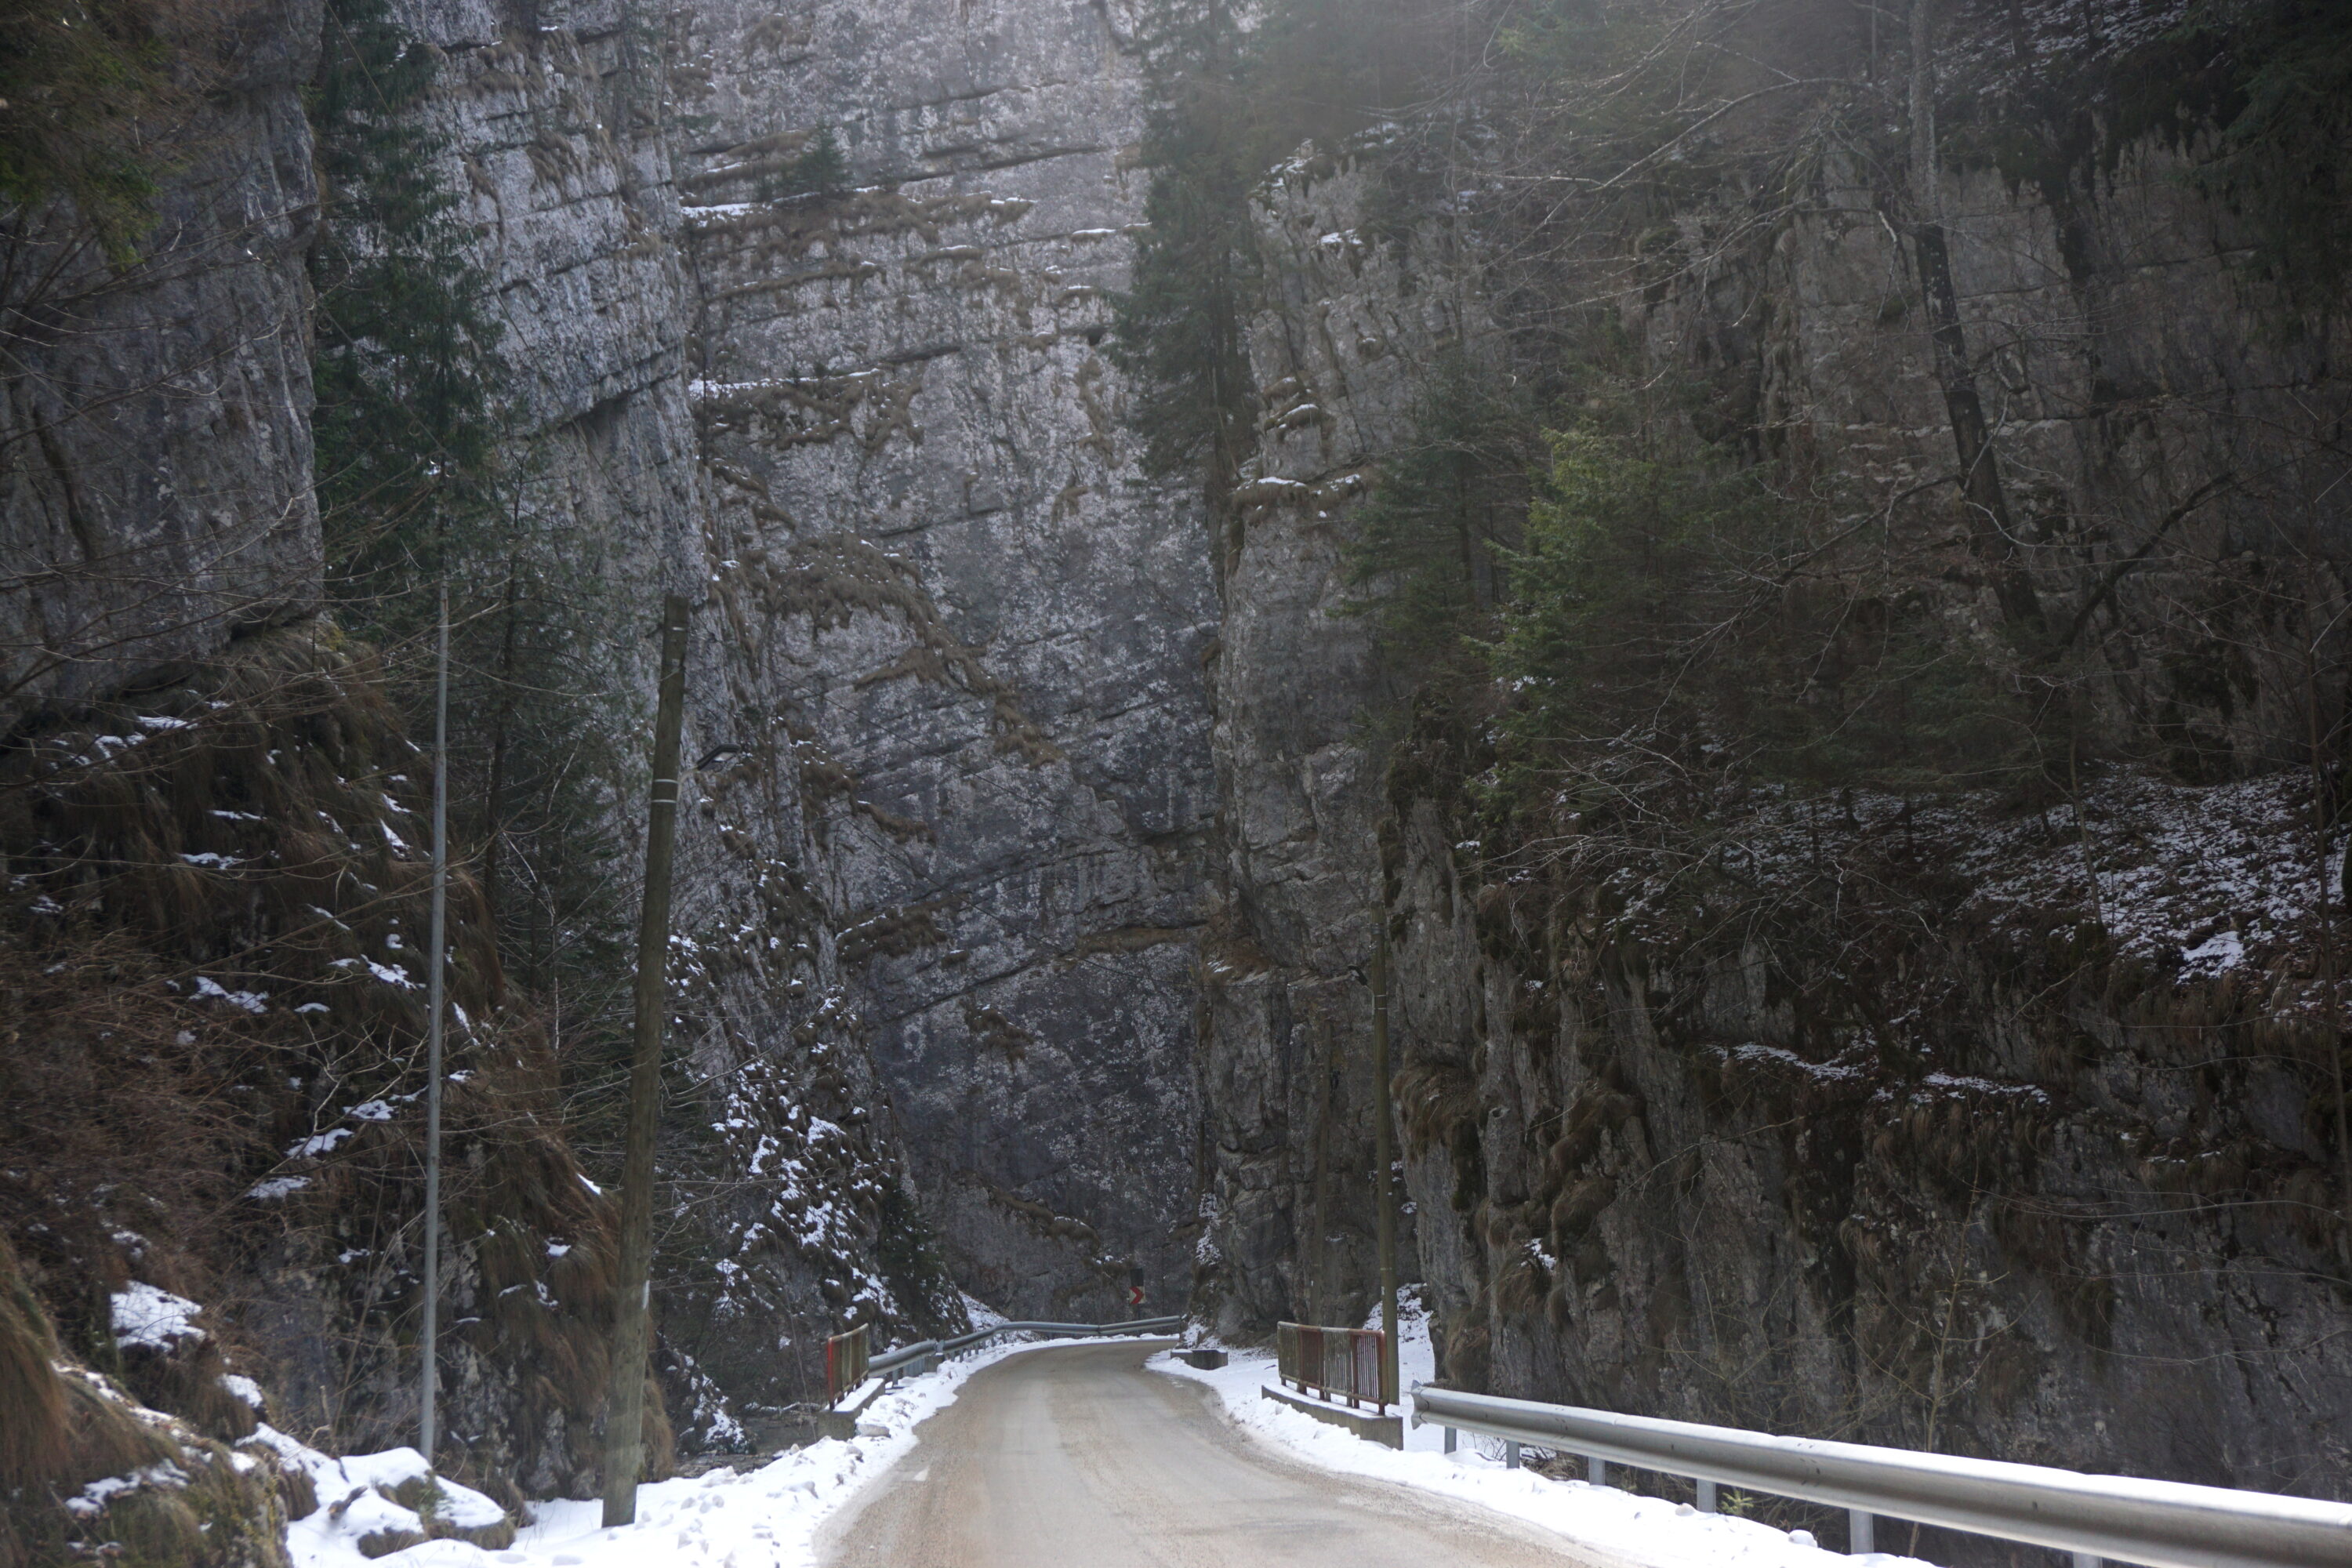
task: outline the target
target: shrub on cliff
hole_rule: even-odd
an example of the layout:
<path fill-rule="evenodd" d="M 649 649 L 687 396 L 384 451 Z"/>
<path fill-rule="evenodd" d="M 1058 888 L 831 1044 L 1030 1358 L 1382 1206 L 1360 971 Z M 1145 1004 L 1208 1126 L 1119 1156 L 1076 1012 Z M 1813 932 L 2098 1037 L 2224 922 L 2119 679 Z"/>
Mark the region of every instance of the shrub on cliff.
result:
<path fill-rule="evenodd" d="M 804 197 L 832 197 L 846 190 L 850 174 L 847 157 L 831 126 L 821 127 L 805 146 L 778 168 L 759 179 L 756 188 L 759 202 L 776 203 Z"/>
<path fill-rule="evenodd" d="M 188 102 L 201 94 L 214 20 L 207 6 L 177 0 L 0 0 L 0 222 L 13 228 L 29 222 L 51 204 L 62 204 L 115 260 L 129 261 L 152 218 L 162 165 L 173 154 L 173 133 Z"/>
<path fill-rule="evenodd" d="M 1633 436 L 1584 425 L 1549 433 L 1549 457 L 1529 512 L 1525 548 L 1508 553 L 1511 593 L 1491 655 L 1493 679 L 1510 694 L 1506 724 L 1526 765 L 1549 773 L 1597 752 L 1648 753 L 1676 765 L 1818 787 L 1953 788 L 1983 785 L 2037 762 L 2030 699 L 2017 698 L 1966 634 L 1938 620 L 1932 595 L 1887 593 L 1858 576 L 1838 554 L 1840 525 L 1802 497 L 1776 487 L 1772 469 L 1741 466 L 1673 431 Z"/>

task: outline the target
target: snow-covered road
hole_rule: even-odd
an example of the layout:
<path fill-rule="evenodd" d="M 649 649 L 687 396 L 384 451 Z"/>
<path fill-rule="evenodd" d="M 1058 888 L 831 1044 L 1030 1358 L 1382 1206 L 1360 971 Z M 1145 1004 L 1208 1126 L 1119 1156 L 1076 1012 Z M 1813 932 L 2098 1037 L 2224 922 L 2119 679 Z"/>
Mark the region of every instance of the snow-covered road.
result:
<path fill-rule="evenodd" d="M 850 1441 L 826 1439 L 761 1462 L 643 1487 L 635 1526 L 603 1530 L 595 1500 L 536 1502 L 509 1549 L 441 1539 L 371 1559 L 370 1531 L 422 1530 L 417 1515 L 383 1495 L 424 1468 L 411 1449 L 336 1460 L 265 1428 L 267 1445 L 312 1475 L 320 1506 L 289 1531 L 295 1568 L 1028 1568 L 1292 1564 L 1543 1564 L 1588 1568 L 1929 1568 L 1893 1554 L 1853 1559 L 1820 1549 L 1806 1532 L 1501 1466 L 1498 1446 L 1474 1439 L 1443 1455 L 1437 1428 L 1408 1429 L 1406 1453 L 1371 1445 L 1259 1396 L 1276 1373 L 1267 1352 L 1236 1349 L 1226 1369 L 1192 1370 L 1160 1340 L 995 1345 L 878 1394 Z M 1430 1378 L 1434 1364 L 1425 1319 L 1415 1307 L 1400 1326 L 1404 1380 Z M 442 1506 L 450 1520 L 499 1512 L 490 1500 L 452 1487 Z"/>
<path fill-rule="evenodd" d="M 956 1400 L 922 1425 L 916 1447 L 817 1532 L 818 1560 L 839 1568 L 1035 1568 L 1066 1563 L 1098 1568 L 1424 1568 L 1437 1563 L 1476 1568 L 1608 1568 L 1616 1559 L 1573 1546 L 1558 1535 L 1466 1503 L 1305 1465 L 1226 1420 L 1208 1388 L 1143 1369 L 1158 1345 L 1098 1345 L 1034 1353 L 1003 1361 L 970 1377 Z"/>

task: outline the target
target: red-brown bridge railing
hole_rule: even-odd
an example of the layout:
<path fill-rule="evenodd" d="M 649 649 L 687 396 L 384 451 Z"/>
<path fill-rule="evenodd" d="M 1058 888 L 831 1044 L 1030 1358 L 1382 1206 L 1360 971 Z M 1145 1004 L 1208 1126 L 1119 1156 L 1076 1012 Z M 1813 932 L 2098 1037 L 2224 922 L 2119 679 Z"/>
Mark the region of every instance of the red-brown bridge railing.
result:
<path fill-rule="evenodd" d="M 1381 1331 L 1282 1322 L 1277 1325 L 1276 1342 L 1279 1375 L 1286 1384 L 1295 1384 L 1302 1394 L 1314 1389 L 1323 1399 L 1344 1398 L 1351 1407 L 1371 1402 L 1384 1415 L 1387 1405 L 1398 1402 L 1398 1393 L 1383 1374 L 1387 1365 Z"/>
<path fill-rule="evenodd" d="M 869 1325 L 861 1325 L 848 1332 L 829 1337 L 825 1348 L 826 1406 L 828 1410 L 838 1404 L 843 1395 L 859 1387 L 869 1375 L 870 1348 Z"/>

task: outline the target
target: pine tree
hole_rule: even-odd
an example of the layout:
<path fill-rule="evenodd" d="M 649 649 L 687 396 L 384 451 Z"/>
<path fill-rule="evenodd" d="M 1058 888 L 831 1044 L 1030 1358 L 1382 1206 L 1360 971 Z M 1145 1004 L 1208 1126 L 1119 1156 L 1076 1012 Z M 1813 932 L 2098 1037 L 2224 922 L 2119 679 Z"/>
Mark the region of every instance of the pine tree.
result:
<path fill-rule="evenodd" d="M 308 100 L 322 180 L 322 216 L 310 266 L 316 293 L 314 432 L 331 601 L 343 628 L 383 649 L 395 696 L 421 729 L 428 683 L 425 658 L 440 583 L 448 583 L 453 608 L 452 836 L 457 849 L 472 859 L 508 963 L 534 987 L 600 973 L 623 929 L 601 801 L 619 762 L 611 740 L 629 718 L 607 673 L 614 579 L 589 531 L 556 527 L 528 505 L 534 443 L 518 423 L 492 282 L 475 259 L 448 173 L 454 159 L 428 114 L 436 59 L 394 21 L 385 0 L 330 0 L 320 74 Z"/>
<path fill-rule="evenodd" d="M 321 221 L 310 262 L 316 300 L 314 370 L 319 486 L 339 600 L 368 603 L 367 619 L 396 622 L 395 596 L 421 569 L 435 570 L 458 518 L 494 504 L 498 407 L 506 373 L 498 353 L 500 327 L 487 308 L 488 283 L 467 256 L 455 195 L 436 174 L 436 143 L 418 112 L 434 79 L 434 58 L 390 19 L 386 0 L 336 0 L 327 10 L 320 70 L 309 101 L 321 181 Z"/>
<path fill-rule="evenodd" d="M 1161 0 L 1150 40 L 1149 68 L 1155 103 L 1142 143 L 1143 160 L 1153 174 L 1129 290 L 1117 300 L 1112 359 L 1138 381 L 1139 396 L 1132 422 L 1145 439 L 1145 468 L 1160 476 L 1199 469 L 1213 498 L 1225 492 L 1248 447 L 1256 399 L 1248 374 L 1244 330 L 1246 303 L 1255 287 L 1257 261 L 1245 198 L 1260 174 L 1246 113 L 1244 41 L 1239 22 L 1224 0 Z"/>

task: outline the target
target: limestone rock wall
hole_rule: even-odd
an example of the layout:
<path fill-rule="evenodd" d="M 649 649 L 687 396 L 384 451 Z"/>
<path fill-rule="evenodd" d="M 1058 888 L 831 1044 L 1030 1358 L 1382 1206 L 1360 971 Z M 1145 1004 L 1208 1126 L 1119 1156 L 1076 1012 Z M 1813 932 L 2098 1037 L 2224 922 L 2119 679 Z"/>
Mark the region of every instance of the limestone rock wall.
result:
<path fill-rule="evenodd" d="M 673 983 L 685 1057 L 662 1162 L 679 1206 L 660 1240 L 667 1364 L 686 1442 L 731 1442 L 747 1418 L 805 1395 L 827 1332 L 856 1321 L 956 1327 L 962 1313 L 927 1245 L 967 1289 L 1018 1313 L 1115 1316 L 1136 1268 L 1156 1304 L 1181 1300 L 1190 1282 L 1195 1136 L 1193 954 L 1213 803 L 1204 667 L 1216 615 L 1201 520 L 1189 489 L 1141 481 L 1103 338 L 1145 184 L 1130 164 L 1142 104 L 1123 5 L 695 5 L 650 14 L 625 0 L 401 0 L 394 16 L 440 67 L 425 118 L 492 292 L 514 387 L 516 519 L 608 589 L 614 609 L 575 649 L 582 681 L 607 689 L 606 731 L 635 759 L 651 706 L 651 624 L 665 590 L 696 603 Z M 316 195 L 299 91 L 314 69 L 320 14 L 297 6 L 240 11 L 224 33 L 236 61 L 164 198 L 164 237 L 127 274 L 81 256 L 47 297 L 10 301 L 47 337 L 33 374 L 10 379 L 8 542 L 6 714 L 116 691 L 256 627 L 314 615 L 323 566 L 310 479 L 304 257 Z M 777 181 L 823 131 L 845 153 L 846 183 L 805 192 Z M 612 779 L 613 826 L 634 847 L 642 778 Z M 309 1310 L 290 1258 L 284 1313 Z"/>
<path fill-rule="evenodd" d="M 1182 1295 L 1192 1163 L 1192 945 L 1209 790 L 1202 656 L 1214 615 L 1193 507 L 1181 490 L 1139 484 L 1101 338 L 1144 186 L 1126 163 L 1141 107 L 1119 16 L 1098 7 L 687 6 L 649 20 L 621 4 L 559 7 L 418 6 L 415 26 L 446 58 L 440 101 L 530 394 L 533 510 L 624 578 L 694 594 L 688 755 L 700 763 L 681 850 L 679 982 L 709 1125 L 681 1133 L 677 1159 L 725 1217 L 683 1239 L 671 1300 L 677 1345 L 753 1405 L 790 1394 L 774 1372 L 852 1316 L 923 1317 L 939 1304 L 896 1300 L 875 1255 L 904 1160 L 958 1281 L 1007 1310 L 1059 1315 L 1112 1312 L 1136 1264 L 1160 1301 Z M 851 171 L 840 189 L 800 191 L 790 172 L 824 132 Z M 595 651 L 638 689 L 615 716 L 642 711 L 646 648 L 622 637 Z"/>
<path fill-rule="evenodd" d="M 687 755 L 697 763 L 680 852 L 677 984 L 704 1112 L 674 1138 L 674 1176 L 708 1201 L 666 1248 L 674 1372 L 711 1414 L 795 1398 L 828 1331 L 859 1317 L 930 1323 L 961 1311 L 884 1259 L 906 1171 L 959 1282 L 1010 1310 L 1110 1314 L 1137 1264 L 1160 1301 L 1182 1295 L 1191 1169 L 1192 942 L 1208 789 L 1201 656 L 1213 616 L 1194 512 L 1181 491 L 1139 485 L 1119 420 L 1119 380 L 1097 350 L 1143 184 L 1124 164 L 1140 108 L 1118 17 L 1100 10 L 677 7 L 654 22 L 625 5 L 416 6 L 413 25 L 446 58 L 438 104 L 530 395 L 529 509 L 611 576 L 696 598 Z M 583 655 L 616 671 L 615 724 L 643 721 L 648 648 L 623 628 Z M 852 174 L 841 189 L 799 192 L 789 170 L 822 131 L 836 139 Z"/>
<path fill-rule="evenodd" d="M 1230 825 L 1205 1004 L 1214 1300 L 1230 1325 L 1319 1307 L 1329 1321 L 1362 1307 L 1368 1226 L 1314 1206 L 1335 1163 L 1360 1188 L 1368 910 L 1384 907 L 1396 942 L 1401 1116 L 1420 1268 L 1440 1325 L 1441 1371 L 1469 1387 L 1644 1412 L 2230 1484 L 2330 1492 L 2352 1369 L 2336 1357 L 2336 1184 L 2316 995 L 2307 775 L 2289 771 L 2309 689 L 2296 643 L 2337 609 L 2345 522 L 2323 428 L 2345 405 L 2327 335 L 2283 329 L 2247 275 L 2235 217 L 2194 197 L 2168 154 L 2136 149 L 2110 180 L 2063 202 L 1989 174 L 1954 173 L 1945 192 L 1964 315 L 2044 614 L 2076 633 L 2094 721 L 2147 761 L 2103 772 L 2054 816 L 1986 799 L 1915 810 L 1894 799 L 1759 817 L 1753 869 L 1804 912 L 1744 942 L 1661 884 L 1581 879 L 1479 837 L 1468 782 L 1493 758 L 1476 714 L 1412 732 L 1376 763 L 1360 723 L 1382 698 L 1339 576 L 1351 475 L 1403 436 L 1416 363 L 1459 331 L 1445 312 L 1475 284 L 1475 257 L 1444 265 L 1352 237 L 1360 196 L 1342 163 L 1300 158 L 1270 180 L 1258 231 L 1282 281 L 1251 342 L 1267 418 L 1228 571 L 1216 740 Z M 1753 429 L 1859 493 L 1897 495 L 1954 467 L 1915 281 L 1883 226 L 1823 216 L 1621 310 L 1661 373 L 1707 389 L 1696 417 Z M 1946 504 L 1906 498 L 1886 520 L 1889 581 L 1936 584 L 1964 616 L 1993 614 Z"/>
<path fill-rule="evenodd" d="M 311 482 L 308 303 L 304 258 L 318 199 L 299 91 L 316 66 L 319 6 L 298 0 L 254 0 L 230 6 L 186 41 L 193 73 L 214 89 L 157 130 L 157 153 L 179 165 L 158 195 L 155 226 L 130 257 L 110 258 L 71 213 L 30 214 L 0 296 L 10 346 L 0 441 L 0 726 L 44 706 L 98 698 L 175 662 L 205 658 L 241 633 L 300 617 L 319 603 L 320 544 Z"/>
<path fill-rule="evenodd" d="M 1312 152 L 1277 170 L 1261 191 L 1258 242 L 1279 285 L 1250 323 L 1250 362 L 1263 405 L 1258 448 L 1236 489 L 1238 517 L 1224 543 L 1215 741 L 1221 819 L 1218 910 L 1203 949 L 1203 1212 L 1210 1216 L 1202 1300 L 1223 1332 L 1265 1331 L 1276 1320 L 1303 1315 L 1321 1322 L 1361 1321 L 1376 1284 L 1370 1108 L 1370 964 L 1381 901 L 1379 833 L 1385 805 L 1378 752 L 1364 728 L 1380 691 L 1369 623 L 1349 613 L 1351 589 L 1342 554 L 1349 511 L 1379 456 L 1407 437 L 1433 354 L 1462 343 L 1462 292 L 1444 288 L 1432 236 L 1401 246 L 1366 242 L 1353 226 L 1368 171 Z"/>
<path fill-rule="evenodd" d="M 400 18 L 441 65 L 427 119 L 445 148 L 443 176 L 477 236 L 472 258 L 491 279 L 525 435 L 509 458 L 522 518 L 581 570 L 602 580 L 612 624 L 590 626 L 575 653 L 586 686 L 601 676 L 612 692 L 604 721 L 632 774 L 614 780 L 614 826 L 633 861 L 641 829 L 655 623 L 665 590 L 708 602 L 708 491 L 690 403 L 686 350 L 696 303 L 683 249 L 661 40 L 618 2 L 574 5 L 417 5 Z M 735 754 L 719 753 L 708 775 L 689 773 L 678 851 L 672 984 L 688 1090 L 665 1128 L 664 1173 L 679 1205 L 658 1247 L 663 1363 L 681 1436 L 688 1445 L 735 1443 L 763 1411 L 799 1400 L 821 1373 L 822 1339 L 854 1318 L 899 1315 L 873 1258 L 881 1194 L 898 1176 L 861 1052 L 842 1033 L 839 1000 L 814 980 L 824 910 L 796 897 L 777 866 L 740 867 L 708 795 L 743 782 Z M 714 752 L 701 696 L 727 658 L 727 641 L 699 617 L 688 666 L 693 677 L 686 755 L 693 763 Z M 809 962 L 806 977 L 787 979 L 793 959 Z"/>
<path fill-rule="evenodd" d="M 794 865 L 828 928 L 817 943 L 892 1098 L 916 1180 L 960 1282 L 1005 1310 L 1069 1317 L 1116 1312 L 1134 1265 L 1159 1302 L 1183 1296 L 1192 1169 L 1192 943 L 1211 796 L 1202 658 L 1216 616 L 1198 516 L 1183 489 L 1141 482 L 1103 339 L 1145 184 L 1128 163 L 1142 106 L 1117 7 L 861 4 L 771 8 L 708 4 L 680 16 L 671 66 L 680 116 L 707 126 L 682 161 L 683 243 L 698 289 L 691 397 L 709 476 L 710 622 L 724 649 L 697 685 L 698 723 L 777 792 L 756 807 L 739 785 L 712 791 L 721 837 L 741 858 Z M 793 191 L 791 170 L 828 134 L 850 170 L 839 188 Z"/>

